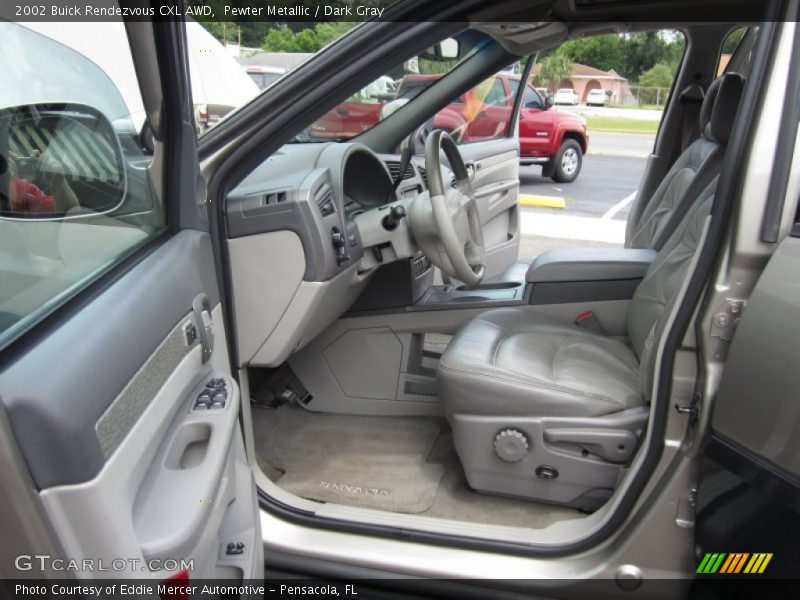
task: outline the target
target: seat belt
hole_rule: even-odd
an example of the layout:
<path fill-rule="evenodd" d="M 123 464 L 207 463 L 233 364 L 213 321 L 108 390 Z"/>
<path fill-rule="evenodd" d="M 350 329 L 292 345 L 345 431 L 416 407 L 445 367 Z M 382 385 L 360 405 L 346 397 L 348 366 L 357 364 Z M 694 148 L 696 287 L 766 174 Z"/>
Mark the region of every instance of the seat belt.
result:
<path fill-rule="evenodd" d="M 598 317 L 590 310 L 585 310 L 578 315 L 574 321 L 575 325 L 585 328 L 595 333 L 604 334 L 604 331 Z"/>
<path fill-rule="evenodd" d="M 699 125 L 699 115 L 705 95 L 705 91 L 701 85 L 697 83 L 693 83 L 684 88 L 679 97 L 679 101 L 684 107 L 682 122 L 681 153 L 696 139 L 700 136 Z"/>

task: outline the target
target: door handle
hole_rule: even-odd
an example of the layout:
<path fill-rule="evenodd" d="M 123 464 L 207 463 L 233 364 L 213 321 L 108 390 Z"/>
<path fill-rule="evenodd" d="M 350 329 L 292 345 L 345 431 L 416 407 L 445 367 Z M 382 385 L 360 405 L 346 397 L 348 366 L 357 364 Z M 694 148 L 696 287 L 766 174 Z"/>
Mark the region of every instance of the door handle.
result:
<path fill-rule="evenodd" d="M 211 309 L 210 302 L 206 294 L 202 293 L 193 298 L 192 311 L 198 326 L 200 342 L 202 350 L 202 362 L 205 363 L 211 358 L 214 348 L 214 327 L 213 320 L 211 316 Z"/>
<path fill-rule="evenodd" d="M 477 171 L 481 169 L 481 163 L 477 161 L 465 161 L 465 168 L 470 179 L 474 178 Z"/>
<path fill-rule="evenodd" d="M 345 108 L 341 108 L 341 107 L 336 109 L 336 112 L 340 115 L 344 116 L 349 115 L 349 111 Z"/>

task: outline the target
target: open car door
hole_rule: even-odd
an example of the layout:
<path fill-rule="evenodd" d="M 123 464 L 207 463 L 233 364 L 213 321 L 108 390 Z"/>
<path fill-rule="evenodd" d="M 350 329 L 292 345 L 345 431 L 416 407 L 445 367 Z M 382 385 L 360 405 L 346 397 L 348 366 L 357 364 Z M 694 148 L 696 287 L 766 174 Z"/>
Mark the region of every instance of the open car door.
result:
<path fill-rule="evenodd" d="M 59 42 L 57 28 L 50 37 L 13 22 L 2 22 L 0 51 L 5 63 L 18 67 L 0 72 L 4 103 L 0 110 L 0 340 L 0 458 L 6 504 L 2 530 L 32 552 L 75 562 L 3 563 L 4 576 L 117 577 L 164 579 L 263 578 L 263 554 L 254 481 L 246 460 L 239 420 L 241 397 L 230 366 L 202 182 L 199 173 L 182 23 L 91 23 L 87 37 L 119 42 L 111 54 L 117 71 L 103 72 L 104 56 L 88 56 Z M 143 150 L 141 131 L 145 115 L 155 139 L 152 153 Z M 36 98 L 25 98 L 25 90 L 36 91 Z"/>
<path fill-rule="evenodd" d="M 459 143 L 459 150 L 471 175 L 473 188 L 483 226 L 485 246 L 485 281 L 489 281 L 501 275 L 518 258 L 520 239 L 519 225 L 520 149 L 517 122 L 519 107 L 518 96 L 507 82 L 508 76 L 501 73 L 486 80 L 465 94 L 461 102 L 451 104 L 434 118 L 433 127 L 445 122 L 444 115 L 449 114 L 452 122 L 454 113 L 464 120 L 466 127 L 451 133 Z"/>
<path fill-rule="evenodd" d="M 770 259 L 746 305 L 739 304 L 733 311 L 733 316 L 740 314 L 715 402 L 712 423 L 712 436 L 706 451 L 712 458 L 753 485 L 796 507 L 800 501 L 800 438 L 797 434 L 800 411 L 798 396 L 800 377 L 796 359 L 800 346 L 800 224 L 796 224 L 791 234 L 782 241 Z"/>

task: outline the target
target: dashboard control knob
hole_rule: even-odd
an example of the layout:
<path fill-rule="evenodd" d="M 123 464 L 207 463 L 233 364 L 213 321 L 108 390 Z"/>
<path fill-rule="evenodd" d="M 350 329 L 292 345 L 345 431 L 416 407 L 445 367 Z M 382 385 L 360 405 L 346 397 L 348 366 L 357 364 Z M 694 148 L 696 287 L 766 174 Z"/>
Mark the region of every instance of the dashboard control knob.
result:
<path fill-rule="evenodd" d="M 502 460 L 506 462 L 517 462 L 523 459 L 527 453 L 529 448 L 529 444 L 526 435 L 515 429 L 506 429 L 497 434 L 494 441 L 494 449 L 497 456 Z"/>
<path fill-rule="evenodd" d="M 388 230 L 394 230 L 401 219 L 405 218 L 406 214 L 405 206 L 399 205 L 395 205 L 389 208 L 389 213 L 382 221 L 384 228 Z"/>
<path fill-rule="evenodd" d="M 338 249 L 346 246 L 346 238 L 342 233 L 338 232 L 334 232 L 332 235 L 332 243 L 334 247 Z"/>

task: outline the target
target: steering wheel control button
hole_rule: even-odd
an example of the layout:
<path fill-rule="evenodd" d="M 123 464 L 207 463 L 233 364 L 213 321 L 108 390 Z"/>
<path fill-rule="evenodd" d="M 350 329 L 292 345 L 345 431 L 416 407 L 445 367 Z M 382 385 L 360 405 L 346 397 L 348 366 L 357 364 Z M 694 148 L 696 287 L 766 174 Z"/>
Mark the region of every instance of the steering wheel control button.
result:
<path fill-rule="evenodd" d="M 515 429 L 506 429 L 497 434 L 494 441 L 494 450 L 496 455 L 503 461 L 512 463 L 517 462 L 523 459 L 529 450 L 529 445 L 526 435 Z"/>
<path fill-rule="evenodd" d="M 540 465 L 535 471 L 536 476 L 541 479 L 546 480 L 551 480 L 555 479 L 559 476 L 559 472 L 553 467 L 544 465 Z"/>

